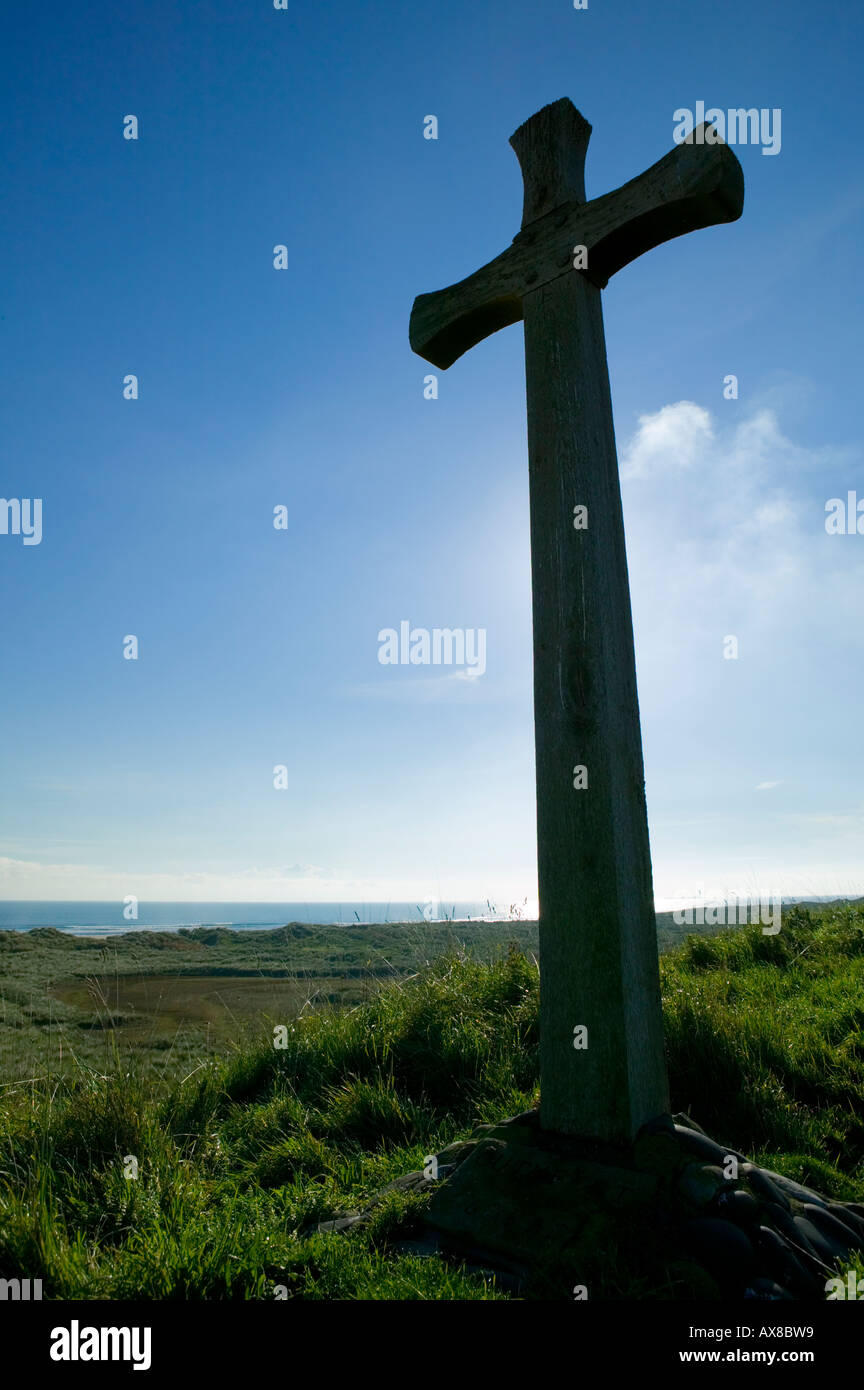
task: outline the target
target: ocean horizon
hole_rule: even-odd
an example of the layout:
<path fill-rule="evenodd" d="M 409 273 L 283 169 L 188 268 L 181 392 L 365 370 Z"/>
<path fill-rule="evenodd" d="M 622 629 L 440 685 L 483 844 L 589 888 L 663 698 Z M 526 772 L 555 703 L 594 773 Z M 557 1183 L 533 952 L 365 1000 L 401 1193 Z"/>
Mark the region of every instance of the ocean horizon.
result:
<path fill-rule="evenodd" d="M 271 930 L 291 923 L 328 926 L 486 921 L 537 920 L 537 901 L 505 904 L 482 900 L 429 903 L 393 902 L 198 902 L 194 901 L 138 902 L 136 919 L 124 919 L 124 904 L 113 901 L 33 900 L 0 900 L 0 931 L 25 931 L 49 927 L 74 935 L 105 936 L 138 931 L 176 931 L 200 927 L 226 927 L 238 931 Z M 737 902 L 740 908 L 760 905 L 758 895 L 737 898 L 720 896 L 706 899 L 700 897 L 656 898 L 655 912 L 666 915 L 676 909 L 716 906 Z M 842 894 L 796 896 L 784 894 L 772 900 L 787 906 L 797 901 L 824 903 L 848 899 Z"/>
<path fill-rule="evenodd" d="M 340 926 L 433 921 L 510 918 L 510 903 L 502 907 L 488 901 L 424 903 L 390 902 L 275 903 L 223 902 L 139 902 L 136 919 L 125 920 L 123 903 L 98 901 L 0 900 L 0 931 L 27 931 L 49 926 L 74 935 L 107 935 L 136 931 L 175 931 L 185 928 L 225 926 L 237 931 L 271 929 L 291 923 Z"/>

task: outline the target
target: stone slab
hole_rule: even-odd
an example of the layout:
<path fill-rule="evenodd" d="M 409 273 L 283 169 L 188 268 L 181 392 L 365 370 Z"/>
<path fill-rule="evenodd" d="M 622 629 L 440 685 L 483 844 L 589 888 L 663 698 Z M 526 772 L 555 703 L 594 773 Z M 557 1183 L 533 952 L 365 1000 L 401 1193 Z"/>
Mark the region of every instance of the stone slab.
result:
<path fill-rule="evenodd" d="M 655 1175 L 574 1160 L 524 1145 L 509 1145 L 495 1138 L 484 1138 L 434 1195 L 426 1218 L 429 1225 L 453 1243 L 466 1248 L 484 1248 L 533 1265 L 544 1262 L 581 1238 L 589 1227 L 594 1231 L 604 1215 L 628 1205 L 645 1205 L 655 1195 L 659 1180 Z"/>

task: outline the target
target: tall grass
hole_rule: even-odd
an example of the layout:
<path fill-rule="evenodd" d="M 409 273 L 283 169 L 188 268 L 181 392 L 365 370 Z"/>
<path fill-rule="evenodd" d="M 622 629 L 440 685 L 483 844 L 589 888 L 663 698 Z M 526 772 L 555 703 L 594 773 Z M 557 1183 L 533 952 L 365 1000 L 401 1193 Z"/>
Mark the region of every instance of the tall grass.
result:
<path fill-rule="evenodd" d="M 538 981 L 536 964 L 514 950 L 490 965 L 451 953 L 408 982 L 390 984 L 363 1006 L 298 1017 L 280 1049 L 267 1036 L 220 1062 L 206 1056 L 185 1080 L 160 1077 L 116 1057 L 110 1068 L 8 1088 L 0 1094 L 0 1276 L 42 1278 L 45 1297 L 170 1299 L 359 1298 L 481 1299 L 507 1296 L 490 1277 L 435 1256 L 423 1260 L 407 1247 L 425 1199 L 394 1190 L 376 1207 L 373 1221 L 343 1234 L 311 1234 L 317 1222 L 362 1205 L 392 1179 L 423 1166 L 424 1156 L 484 1123 L 524 1110 L 538 1100 Z M 668 1056 L 674 1107 L 687 1110 L 715 1137 L 837 1197 L 864 1200 L 864 911 L 853 906 L 788 913 L 778 936 L 764 936 L 758 926 L 691 941 L 661 962 Z M 678 1290 L 676 1271 L 609 1239 L 598 1253 L 600 1285 L 613 1296 L 670 1297 Z"/>

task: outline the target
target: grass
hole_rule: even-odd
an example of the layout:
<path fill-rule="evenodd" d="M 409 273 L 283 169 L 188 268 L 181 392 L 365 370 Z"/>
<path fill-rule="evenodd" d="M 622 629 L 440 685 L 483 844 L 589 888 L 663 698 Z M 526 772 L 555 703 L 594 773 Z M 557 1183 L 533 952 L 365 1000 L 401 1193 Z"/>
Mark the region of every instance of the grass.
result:
<path fill-rule="evenodd" d="M 397 1190 L 381 1201 L 370 1224 L 341 1234 L 309 1234 L 316 1222 L 361 1205 L 394 1178 L 423 1166 L 424 1156 L 485 1123 L 525 1110 L 538 1100 L 538 977 L 534 960 L 513 947 L 503 959 L 481 961 L 452 951 L 412 979 L 390 982 L 364 1004 L 303 1014 L 288 1025 L 283 1047 L 274 1048 L 272 1029 L 221 1057 L 201 1053 L 184 1074 L 168 1074 L 116 1050 L 112 1063 L 11 1085 L 0 1093 L 0 1276 L 42 1278 L 44 1297 L 102 1299 L 486 1299 L 510 1296 L 492 1278 L 436 1256 L 423 1259 L 405 1249 L 426 1199 Z M 776 937 L 753 926 L 690 941 L 661 961 L 668 1056 L 674 1108 L 687 1110 L 716 1138 L 834 1197 L 864 1201 L 864 912 L 857 904 L 815 910 L 791 909 Z M 599 1241 L 593 1268 L 583 1271 L 594 1296 L 668 1298 L 682 1293 L 682 1272 L 626 1236 Z M 571 1296 L 545 1287 L 541 1296 Z"/>
<path fill-rule="evenodd" d="M 352 1006 L 371 998 L 381 980 L 405 978 L 448 950 L 469 951 L 479 960 L 500 955 L 502 933 L 528 953 L 537 950 L 537 924 L 513 921 L 503 926 L 480 923 L 425 923 L 333 927 L 292 924 L 279 929 L 237 932 L 222 928 L 200 928 L 169 932 L 136 932 L 100 939 L 77 937 L 48 928 L 22 932 L 0 932 L 0 1071 L 8 1080 L 46 1074 L 75 1076 L 81 1066 L 106 1071 L 118 1052 L 134 1066 L 151 1064 L 161 1072 L 182 1077 L 208 1055 L 225 1057 L 242 1036 L 260 1036 L 261 1028 L 331 1004 Z"/>
<path fill-rule="evenodd" d="M 665 1024 L 672 1082 L 678 1106 L 688 1110 L 719 1140 L 769 1160 L 778 1171 L 813 1184 L 834 1197 L 861 1200 L 864 1182 L 864 908 L 848 903 L 815 910 L 793 908 L 784 913 L 782 931 L 771 937 L 754 928 L 725 932 L 711 939 L 693 938 L 682 950 L 661 961 Z"/>
<path fill-rule="evenodd" d="M 382 980 L 402 980 L 448 951 L 469 952 L 478 961 L 500 956 L 502 943 L 513 942 L 527 955 L 538 953 L 537 922 L 513 921 L 505 923 L 465 922 L 316 926 L 294 923 L 274 930 L 236 931 L 214 926 L 167 932 L 140 931 L 102 938 L 78 937 L 47 927 L 24 932 L 0 931 L 0 1072 L 9 1080 L 47 1074 L 73 1077 L 82 1066 L 104 1071 L 112 1065 L 115 1051 L 172 1075 L 184 1076 L 206 1053 L 224 1057 L 241 1036 L 260 1033 L 264 1021 L 281 1022 L 301 1011 L 366 1002 Z M 666 913 L 657 916 L 660 951 L 679 945 L 685 931 Z"/>

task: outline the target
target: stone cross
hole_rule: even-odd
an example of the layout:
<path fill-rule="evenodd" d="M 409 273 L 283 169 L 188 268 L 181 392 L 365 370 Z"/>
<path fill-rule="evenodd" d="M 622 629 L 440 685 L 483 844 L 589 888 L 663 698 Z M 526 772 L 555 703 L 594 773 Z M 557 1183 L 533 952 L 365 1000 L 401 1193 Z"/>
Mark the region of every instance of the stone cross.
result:
<path fill-rule="evenodd" d="M 410 322 L 410 346 L 434 365 L 443 369 L 492 332 L 523 318 L 526 362 L 533 610 L 534 686 L 540 934 L 540 1041 L 541 1121 L 543 1128 L 605 1141 L 628 1142 L 644 1122 L 668 1109 L 654 905 L 626 553 L 600 293 L 614 273 L 649 249 L 686 232 L 739 218 L 743 207 L 743 175 L 737 158 L 710 127 L 702 127 L 647 171 L 612 192 L 586 202 L 583 169 L 591 127 L 565 98 L 537 111 L 511 137 L 525 183 L 522 228 L 504 253 L 456 285 L 415 299 Z"/>

